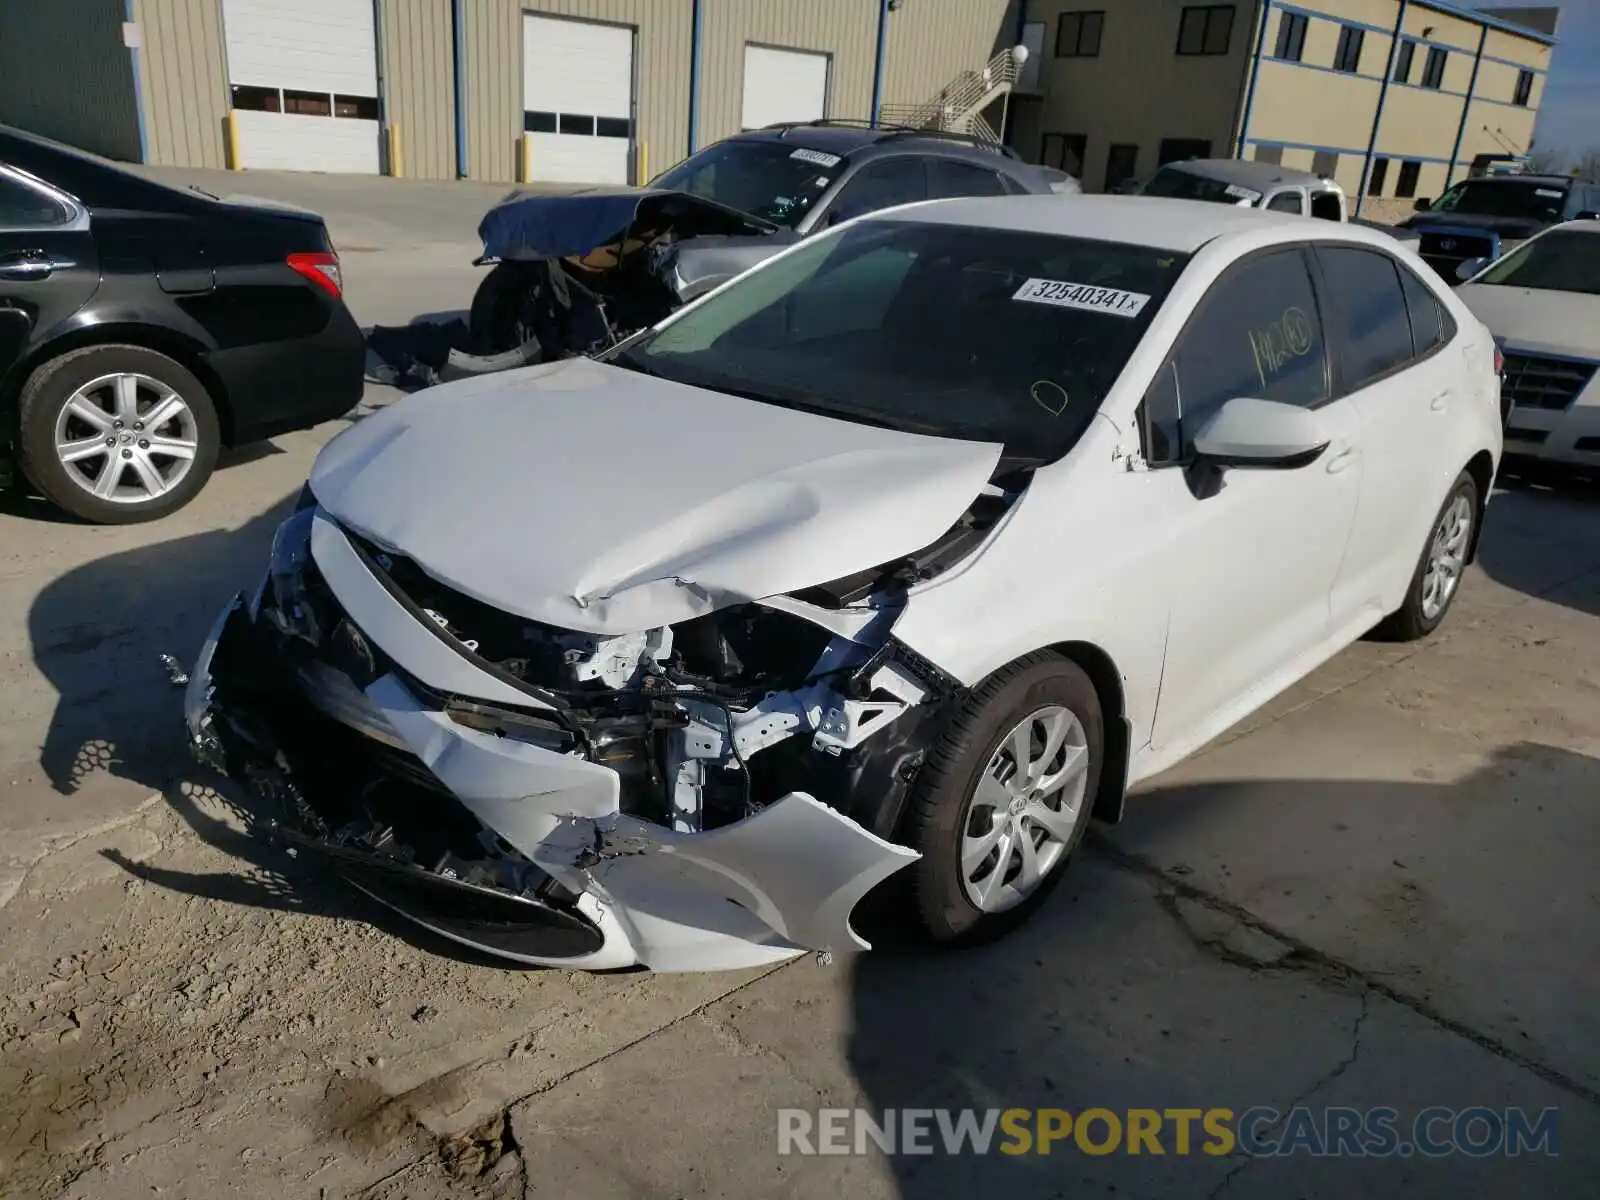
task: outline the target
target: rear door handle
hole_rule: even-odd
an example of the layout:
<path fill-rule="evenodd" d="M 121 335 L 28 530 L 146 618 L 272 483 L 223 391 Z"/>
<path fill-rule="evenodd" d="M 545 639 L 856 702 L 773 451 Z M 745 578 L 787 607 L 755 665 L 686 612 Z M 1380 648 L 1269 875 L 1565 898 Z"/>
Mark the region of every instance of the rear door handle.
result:
<path fill-rule="evenodd" d="M 1341 472 L 1356 462 L 1359 456 L 1358 448 L 1352 445 L 1341 448 L 1330 457 L 1326 464 L 1327 473 L 1334 474 Z"/>
<path fill-rule="evenodd" d="M 1453 394 L 1450 390 L 1445 390 L 1435 395 L 1430 402 L 1430 409 L 1433 411 L 1445 411 Z"/>
<path fill-rule="evenodd" d="M 47 278 L 53 273 L 54 265 L 50 259 L 37 252 L 25 252 L 16 254 L 0 257 L 0 279 L 23 281 Z"/>

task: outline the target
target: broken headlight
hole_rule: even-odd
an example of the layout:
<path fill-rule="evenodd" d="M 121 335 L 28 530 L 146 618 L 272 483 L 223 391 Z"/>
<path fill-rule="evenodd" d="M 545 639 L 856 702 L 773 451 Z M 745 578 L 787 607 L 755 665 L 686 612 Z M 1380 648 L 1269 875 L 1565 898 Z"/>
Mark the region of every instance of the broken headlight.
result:
<path fill-rule="evenodd" d="M 274 535 L 260 611 L 278 630 L 286 635 L 300 638 L 315 646 L 321 642 L 321 631 L 306 592 L 305 573 L 311 557 L 310 538 L 315 512 L 314 506 L 301 508 L 279 526 Z"/>

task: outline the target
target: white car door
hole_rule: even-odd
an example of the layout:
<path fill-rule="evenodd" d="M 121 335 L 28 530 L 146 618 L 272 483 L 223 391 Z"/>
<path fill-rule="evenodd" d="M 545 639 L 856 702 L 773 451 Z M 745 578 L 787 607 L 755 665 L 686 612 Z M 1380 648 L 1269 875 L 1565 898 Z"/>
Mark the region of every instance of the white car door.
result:
<path fill-rule="evenodd" d="M 1448 345 L 1456 327 L 1427 286 L 1393 256 L 1369 246 L 1318 245 L 1315 252 L 1337 393 L 1347 395 L 1359 414 L 1364 448 L 1362 495 L 1345 561 L 1333 598 L 1334 624 L 1341 627 L 1375 623 L 1399 605 L 1411 580 L 1426 534 L 1446 491 L 1468 456 L 1456 436 L 1462 407 L 1478 400 L 1460 389 L 1466 375 L 1465 350 Z"/>
<path fill-rule="evenodd" d="M 1201 301 L 1144 403 L 1148 487 L 1159 489 L 1165 528 L 1157 532 L 1167 568 L 1151 585 L 1168 589 L 1171 616 L 1152 744 L 1159 758 L 1181 755 L 1238 720 L 1325 657 L 1330 631 L 1330 597 L 1357 509 L 1362 466 L 1358 419 L 1351 403 L 1333 396 L 1326 348 L 1306 250 L 1292 246 L 1252 255 L 1223 274 Z M 1316 411 L 1330 445 L 1314 462 L 1294 468 L 1230 468 L 1222 472 L 1191 465 L 1193 435 L 1211 414 L 1235 396 L 1299 404 Z"/>

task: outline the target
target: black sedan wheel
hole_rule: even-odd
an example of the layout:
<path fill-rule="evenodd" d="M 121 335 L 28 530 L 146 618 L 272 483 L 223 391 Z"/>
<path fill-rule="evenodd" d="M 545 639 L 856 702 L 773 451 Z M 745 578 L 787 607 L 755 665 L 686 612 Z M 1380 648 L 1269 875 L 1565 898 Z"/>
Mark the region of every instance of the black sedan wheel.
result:
<path fill-rule="evenodd" d="M 41 365 L 27 381 L 20 400 L 21 464 L 28 478 L 54 503 L 79 518 L 97 523 L 124 524 L 158 519 L 184 506 L 203 488 L 214 467 L 220 444 L 220 428 L 211 396 L 190 371 L 164 355 L 131 345 L 86 347 Z"/>

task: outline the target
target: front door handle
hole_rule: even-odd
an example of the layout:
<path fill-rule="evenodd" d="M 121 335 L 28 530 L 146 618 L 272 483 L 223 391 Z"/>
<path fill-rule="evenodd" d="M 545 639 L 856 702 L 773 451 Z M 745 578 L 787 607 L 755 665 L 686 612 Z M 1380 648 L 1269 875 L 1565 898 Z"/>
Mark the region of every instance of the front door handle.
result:
<path fill-rule="evenodd" d="M 1329 458 L 1326 464 L 1326 469 L 1329 474 L 1338 474 L 1356 462 L 1359 456 L 1359 450 L 1354 445 L 1347 445 L 1336 452 Z"/>
<path fill-rule="evenodd" d="M 37 252 L 28 252 L 0 258 L 0 279 L 23 281 L 48 278 L 53 272 L 54 266 L 51 260 Z"/>
<path fill-rule="evenodd" d="M 1445 390 L 1435 395 L 1430 402 L 1430 409 L 1437 412 L 1445 410 L 1453 394 L 1450 390 Z"/>

